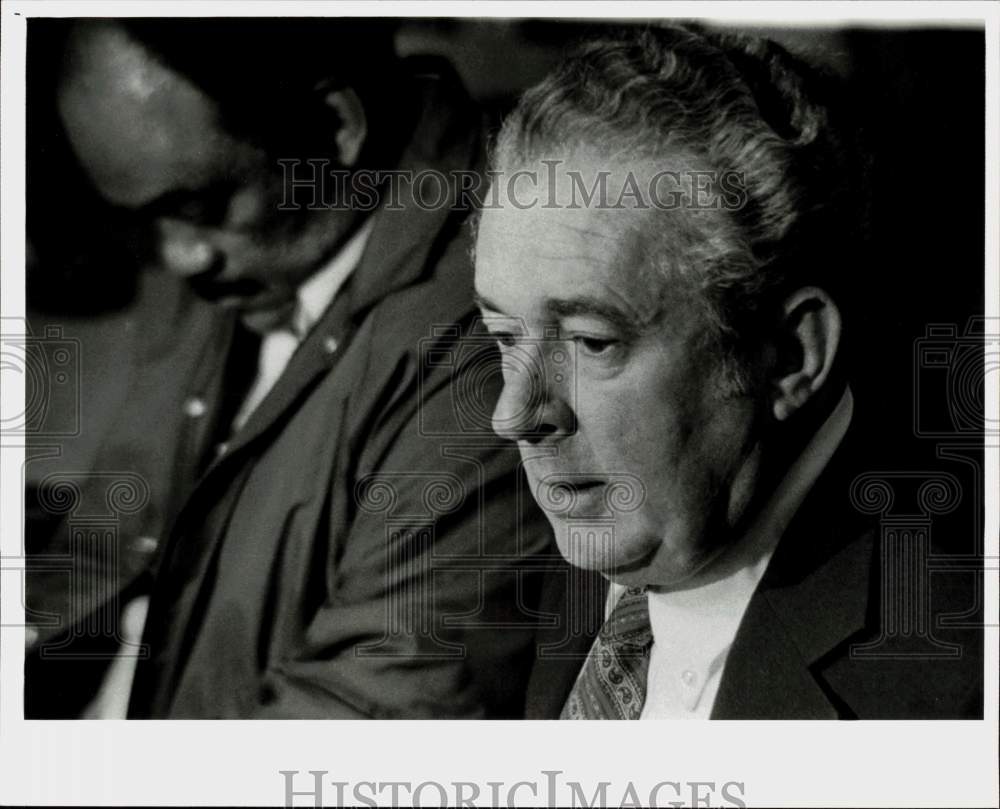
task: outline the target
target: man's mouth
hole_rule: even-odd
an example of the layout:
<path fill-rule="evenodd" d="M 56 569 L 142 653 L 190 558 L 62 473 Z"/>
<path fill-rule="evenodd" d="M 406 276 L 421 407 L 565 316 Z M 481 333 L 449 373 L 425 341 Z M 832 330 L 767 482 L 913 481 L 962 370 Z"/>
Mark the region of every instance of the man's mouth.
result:
<path fill-rule="evenodd" d="M 546 511 L 569 516 L 582 516 L 577 511 L 578 507 L 584 505 L 592 508 L 596 499 L 600 500 L 603 507 L 603 494 L 606 489 L 607 482 L 601 479 L 578 476 L 550 475 L 541 479 L 537 484 L 536 497 L 541 507 Z"/>
<path fill-rule="evenodd" d="M 192 289 L 201 297 L 211 302 L 222 303 L 230 305 L 237 305 L 241 302 L 250 300 L 264 292 L 266 288 L 262 282 L 252 279 L 243 279 L 223 280 L 216 274 L 198 276 L 188 279 Z"/>
<path fill-rule="evenodd" d="M 546 486 L 552 488 L 560 488 L 568 492 L 574 493 L 578 493 L 591 490 L 606 485 L 606 481 L 598 479 L 589 479 L 573 477 L 550 476 L 541 480 L 539 485 Z"/>

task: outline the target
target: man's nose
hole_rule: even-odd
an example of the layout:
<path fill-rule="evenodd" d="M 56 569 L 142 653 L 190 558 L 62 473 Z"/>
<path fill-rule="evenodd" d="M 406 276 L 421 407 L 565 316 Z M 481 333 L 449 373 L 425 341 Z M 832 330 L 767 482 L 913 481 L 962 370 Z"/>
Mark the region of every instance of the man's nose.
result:
<path fill-rule="evenodd" d="M 197 276 L 208 272 L 222 260 L 222 253 L 211 243 L 200 229 L 187 223 L 174 220 L 164 219 L 156 223 L 159 255 L 164 268 L 178 276 L 186 278 Z"/>
<path fill-rule="evenodd" d="M 547 360 L 547 352 L 536 347 L 532 349 L 518 347 L 505 351 L 502 359 L 504 384 L 492 416 L 492 429 L 497 435 L 511 440 L 539 443 L 545 440 L 556 440 L 575 431 L 575 421 L 572 405 L 567 393 L 571 388 L 568 370 L 563 367 L 553 368 Z"/>

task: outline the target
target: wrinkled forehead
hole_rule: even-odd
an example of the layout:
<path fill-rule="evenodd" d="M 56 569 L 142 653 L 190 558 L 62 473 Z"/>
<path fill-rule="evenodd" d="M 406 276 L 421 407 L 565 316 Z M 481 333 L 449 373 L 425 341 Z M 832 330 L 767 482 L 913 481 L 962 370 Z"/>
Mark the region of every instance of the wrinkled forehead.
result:
<path fill-rule="evenodd" d="M 634 280 L 626 268 L 638 266 L 634 256 L 639 219 L 627 212 L 600 210 L 585 206 L 545 205 L 545 197 L 520 194 L 516 204 L 501 203 L 498 207 L 489 207 L 482 212 L 477 233 L 476 258 L 485 271 L 534 267 L 538 273 L 536 280 L 541 282 L 557 271 L 564 276 L 570 267 L 578 277 L 606 276 L 607 280 L 620 284 Z"/>
<path fill-rule="evenodd" d="M 661 305 L 670 294 L 669 282 L 671 265 L 683 262 L 685 255 L 696 252 L 704 230 L 723 225 L 719 212 L 689 210 L 691 183 L 699 181 L 694 163 L 681 154 L 673 159 L 624 161 L 592 155 L 572 155 L 563 160 L 547 159 L 496 174 L 490 203 L 481 214 L 476 251 L 478 281 L 487 284 L 513 277 L 532 287 L 543 288 L 549 293 L 555 284 L 604 288 L 626 298 L 638 310 Z"/>

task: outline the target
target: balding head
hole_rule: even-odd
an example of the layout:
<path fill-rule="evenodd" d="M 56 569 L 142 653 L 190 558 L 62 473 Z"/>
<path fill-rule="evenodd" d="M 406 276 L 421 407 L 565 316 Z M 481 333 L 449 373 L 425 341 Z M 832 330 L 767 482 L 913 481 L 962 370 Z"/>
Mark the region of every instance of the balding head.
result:
<path fill-rule="evenodd" d="M 327 158 L 344 167 L 354 166 L 367 140 L 368 122 L 357 94 L 349 86 L 317 90 L 311 83 L 289 88 L 278 101 L 257 68 L 237 76 L 228 51 L 216 77 L 195 59 L 173 61 L 166 52 L 183 42 L 182 32 L 207 36 L 199 21 L 184 21 L 186 26 L 136 31 L 135 24 L 101 20 L 76 23 L 69 35 L 57 93 L 58 110 L 73 151 L 100 194 L 115 205 L 129 209 L 150 225 L 162 267 L 191 281 L 197 291 L 224 306 L 240 310 L 250 327 L 268 329 L 287 316 L 298 286 L 322 264 L 350 232 L 359 215 L 355 211 L 282 207 L 284 184 L 279 158 Z M 253 26 L 244 45 L 260 32 Z"/>
<path fill-rule="evenodd" d="M 231 148 L 233 144 L 219 124 L 218 108 L 208 96 L 185 77 L 162 64 L 152 53 L 114 22 L 101 20 L 78 25 L 70 34 L 63 73 L 58 92 L 58 108 L 72 146 L 98 190 L 112 203 L 130 207 L 141 206 L 176 185 L 184 186 L 216 150 Z"/>

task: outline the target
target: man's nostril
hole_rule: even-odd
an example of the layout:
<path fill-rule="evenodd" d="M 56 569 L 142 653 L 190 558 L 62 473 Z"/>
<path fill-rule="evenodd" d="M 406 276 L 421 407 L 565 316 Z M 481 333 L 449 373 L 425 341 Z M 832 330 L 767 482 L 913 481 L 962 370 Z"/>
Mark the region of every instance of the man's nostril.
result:
<path fill-rule="evenodd" d="M 545 422 L 537 425 L 533 425 L 529 431 L 525 431 L 520 438 L 525 441 L 531 444 L 537 444 L 557 433 L 558 429 L 555 425 Z"/>

